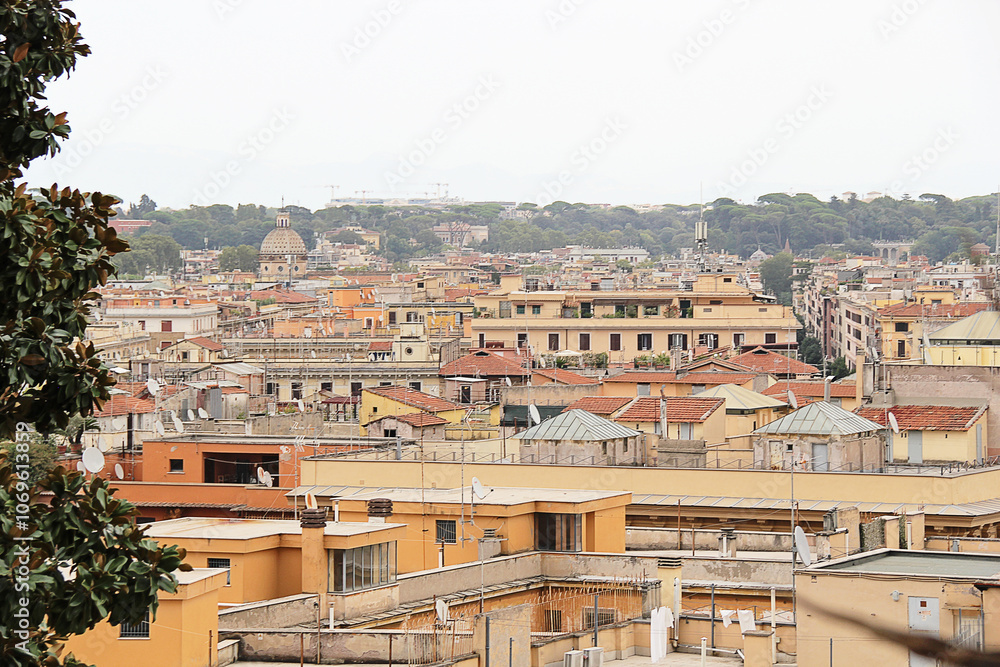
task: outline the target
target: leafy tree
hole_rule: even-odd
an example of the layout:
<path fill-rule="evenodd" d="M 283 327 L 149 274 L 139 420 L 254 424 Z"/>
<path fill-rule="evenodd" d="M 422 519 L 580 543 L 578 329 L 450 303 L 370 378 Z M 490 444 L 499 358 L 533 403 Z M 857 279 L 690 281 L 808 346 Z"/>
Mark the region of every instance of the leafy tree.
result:
<path fill-rule="evenodd" d="M 232 271 L 234 270 L 256 272 L 259 263 L 257 250 L 251 246 L 247 245 L 241 245 L 237 247 L 227 247 L 223 249 L 219 257 L 219 268 L 223 271 Z"/>
<path fill-rule="evenodd" d="M 780 253 L 760 264 L 759 271 L 764 287 L 772 292 L 783 302 L 790 303 L 790 292 L 793 263 L 793 256 L 787 253 Z"/>
<path fill-rule="evenodd" d="M 823 357 L 821 343 L 817 338 L 810 336 L 805 336 L 799 346 L 799 351 L 803 362 L 815 366 L 820 367 L 823 361 Z"/>
<path fill-rule="evenodd" d="M 166 272 L 179 269 L 182 263 L 181 258 L 181 246 L 170 237 L 153 234 L 146 234 L 136 238 L 132 243 L 131 251 L 116 257 L 114 263 L 121 272 L 127 274 L 145 276 L 149 271 L 156 272 Z"/>
<path fill-rule="evenodd" d="M 130 219 L 148 219 L 147 216 L 155 211 L 157 207 L 157 203 L 145 194 L 142 194 L 139 204 L 131 204 L 126 216 Z"/>
<path fill-rule="evenodd" d="M 9 459 L 27 448 L 21 437 L 7 449 L 0 450 L 0 503 L 5 511 L 0 519 L 0 625 L 2 664 L 16 666 L 82 666 L 72 655 L 59 657 L 62 643 L 68 636 L 83 633 L 105 618 L 112 624 L 140 622 L 148 611 L 155 616 L 159 591 L 174 592 L 178 583 L 172 572 L 192 569 L 182 562 L 185 552 L 177 547 L 162 547 L 148 538 L 133 520 L 139 512 L 129 502 L 117 499 L 108 482 L 97 477 L 88 485 L 83 474 L 57 467 L 36 483 L 28 483 L 27 474 L 16 473 Z M 38 498 L 42 492 L 52 493 L 47 502 Z M 18 619 L 26 613 L 26 627 Z"/>
<path fill-rule="evenodd" d="M 356 232 L 347 230 L 343 230 L 334 235 L 331 239 L 333 242 L 345 244 L 356 244 L 365 245 L 365 242 L 362 236 Z"/>
<path fill-rule="evenodd" d="M 847 365 L 844 357 L 839 355 L 831 364 L 828 368 L 831 375 L 833 375 L 835 380 L 838 380 L 851 374 L 851 371 Z"/>

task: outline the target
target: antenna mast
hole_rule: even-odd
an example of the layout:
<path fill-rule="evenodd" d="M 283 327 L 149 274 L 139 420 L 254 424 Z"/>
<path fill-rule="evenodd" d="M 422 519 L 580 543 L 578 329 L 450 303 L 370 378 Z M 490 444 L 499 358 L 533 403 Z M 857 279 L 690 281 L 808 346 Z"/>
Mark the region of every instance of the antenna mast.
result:
<path fill-rule="evenodd" d="M 696 224 L 695 235 L 695 240 L 698 251 L 698 268 L 699 272 L 704 272 L 706 268 L 705 261 L 705 251 L 707 247 L 707 223 L 703 220 L 704 209 L 703 186 L 701 183 L 699 196 L 700 204 L 699 220 Z"/>

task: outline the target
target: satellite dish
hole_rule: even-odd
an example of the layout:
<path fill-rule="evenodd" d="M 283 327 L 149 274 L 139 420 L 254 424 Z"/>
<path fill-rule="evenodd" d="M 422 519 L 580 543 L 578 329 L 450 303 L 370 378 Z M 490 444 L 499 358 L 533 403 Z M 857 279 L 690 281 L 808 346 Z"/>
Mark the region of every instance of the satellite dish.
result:
<path fill-rule="evenodd" d="M 256 470 L 256 475 L 258 482 L 263 483 L 263 480 L 265 472 L 263 468 L 259 465 Z"/>
<path fill-rule="evenodd" d="M 116 477 L 120 480 L 124 479 L 124 471 L 123 467 L 120 463 L 116 463 L 114 468 Z"/>
<path fill-rule="evenodd" d="M 541 424 L 540 414 L 536 406 L 533 403 L 528 405 L 528 410 L 530 418 L 535 424 Z"/>
<path fill-rule="evenodd" d="M 810 549 L 804 531 L 800 526 L 796 526 L 794 530 L 794 536 L 795 550 L 802 563 L 807 567 L 811 565 L 812 561 Z"/>
<path fill-rule="evenodd" d="M 262 477 L 263 477 L 262 481 L 266 487 L 273 487 L 273 479 L 271 475 L 268 471 L 264 471 Z"/>
<path fill-rule="evenodd" d="M 86 469 L 82 460 L 78 461 L 76 466 L 78 471 L 82 472 L 86 472 Z"/>
<path fill-rule="evenodd" d="M 311 354 L 312 358 L 316 358 L 316 352 L 315 350 L 311 350 Z"/>
<path fill-rule="evenodd" d="M 541 369 L 546 367 L 546 363 L 543 356 L 542 358 L 541 355 L 538 359 L 538 365 Z"/>
<path fill-rule="evenodd" d="M 313 493 L 310 492 L 306 494 L 305 499 L 306 505 L 308 509 L 318 509 L 317 501 Z"/>
<path fill-rule="evenodd" d="M 788 402 L 792 409 L 798 409 L 798 401 L 794 393 L 790 390 L 787 390 L 787 396 Z"/>
<path fill-rule="evenodd" d="M 188 421 L 194 421 L 195 417 L 195 414 L 193 410 L 189 409 L 188 408 L 187 413 Z"/>
<path fill-rule="evenodd" d="M 199 407 L 197 413 L 198 411 L 198 416 L 202 419 L 207 419 L 209 416 L 207 412 L 202 408 Z"/>
<path fill-rule="evenodd" d="M 439 623 L 443 624 L 448 622 L 448 605 L 444 600 L 438 599 L 435 604 L 435 608 L 437 620 Z"/>
<path fill-rule="evenodd" d="M 512 386 L 512 382 L 510 378 L 509 377 L 505 377 L 505 383 L 508 387 Z"/>
<path fill-rule="evenodd" d="M 112 429 L 115 431 L 119 431 L 125 429 L 127 425 L 126 419 L 122 418 L 112 418 L 111 423 Z"/>
<path fill-rule="evenodd" d="M 493 490 L 485 488 L 477 477 L 473 477 L 471 482 L 473 494 L 480 499 L 484 498 Z"/>
<path fill-rule="evenodd" d="M 180 419 L 175 416 L 172 421 L 175 429 L 178 433 L 184 433 L 184 428 L 183 423 Z"/>
<path fill-rule="evenodd" d="M 82 457 L 82 462 L 87 472 L 97 473 L 103 470 L 105 463 L 105 459 L 103 453 L 97 447 L 89 447 L 84 450 Z"/>
<path fill-rule="evenodd" d="M 153 377 L 147 380 L 146 385 L 147 389 L 151 395 L 155 396 L 159 393 L 160 389 L 160 385 Z"/>
<path fill-rule="evenodd" d="M 898 422 L 895 416 L 892 412 L 888 412 L 888 421 L 893 433 L 898 434 L 899 432 L 899 427 Z"/>
<path fill-rule="evenodd" d="M 301 399 L 297 399 L 297 405 L 300 412 L 304 412 L 304 404 L 302 400 Z"/>
<path fill-rule="evenodd" d="M 163 436 L 165 432 L 165 430 L 162 422 L 158 420 L 154 422 L 154 428 L 158 435 Z"/>

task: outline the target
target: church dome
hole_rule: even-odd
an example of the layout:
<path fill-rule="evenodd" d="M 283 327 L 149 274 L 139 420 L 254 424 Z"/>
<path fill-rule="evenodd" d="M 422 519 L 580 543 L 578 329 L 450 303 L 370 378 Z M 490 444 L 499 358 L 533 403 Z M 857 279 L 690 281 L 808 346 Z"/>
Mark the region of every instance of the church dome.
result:
<path fill-rule="evenodd" d="M 268 233 L 261 243 L 260 250 L 260 255 L 303 255 L 307 254 L 307 249 L 305 244 L 301 237 L 293 230 L 288 227 L 277 227 Z"/>

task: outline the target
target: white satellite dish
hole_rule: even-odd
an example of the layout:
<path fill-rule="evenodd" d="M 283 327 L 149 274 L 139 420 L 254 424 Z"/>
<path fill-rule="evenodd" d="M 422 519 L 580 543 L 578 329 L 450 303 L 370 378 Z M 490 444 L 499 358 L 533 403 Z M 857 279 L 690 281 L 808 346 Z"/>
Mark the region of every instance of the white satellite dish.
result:
<path fill-rule="evenodd" d="M 892 412 L 888 412 L 888 421 L 891 428 L 894 434 L 899 434 L 899 427 L 898 422 L 895 416 Z"/>
<path fill-rule="evenodd" d="M 544 359 L 544 357 L 539 356 L 538 359 L 538 365 L 541 369 L 546 367 L 546 363 Z"/>
<path fill-rule="evenodd" d="M 798 401 L 794 393 L 790 390 L 787 390 L 787 396 L 788 402 L 792 409 L 798 409 Z"/>
<path fill-rule="evenodd" d="M 207 419 L 209 416 L 207 412 L 202 408 L 199 407 L 197 413 L 198 411 L 198 416 L 202 419 Z"/>
<path fill-rule="evenodd" d="M 811 553 L 804 531 L 800 526 L 796 526 L 794 530 L 794 538 L 795 550 L 801 562 L 806 566 L 810 566 L 812 562 Z"/>
<path fill-rule="evenodd" d="M 82 460 L 78 461 L 76 466 L 78 471 L 82 472 L 86 472 L 86 469 Z"/>
<path fill-rule="evenodd" d="M 258 466 L 256 470 L 256 475 L 258 482 L 263 483 L 264 473 L 265 473 L 264 469 L 260 466 Z"/>
<path fill-rule="evenodd" d="M 82 457 L 82 463 L 87 471 L 93 473 L 97 473 L 103 470 L 105 463 L 105 459 L 103 453 L 97 447 L 89 447 L 84 450 Z"/>
<path fill-rule="evenodd" d="M 435 608 L 437 620 L 439 623 L 444 624 L 448 622 L 448 605 L 444 600 L 438 599 L 435 604 Z"/>
<path fill-rule="evenodd" d="M 297 405 L 300 412 L 304 412 L 304 404 L 302 400 L 301 399 L 297 399 Z"/>
<path fill-rule="evenodd" d="M 314 494 L 310 492 L 306 494 L 305 499 L 306 505 L 308 509 L 318 509 L 318 504 Z"/>
<path fill-rule="evenodd" d="M 112 429 L 115 431 L 119 431 L 125 429 L 127 426 L 127 420 L 124 418 L 112 418 L 111 423 Z"/>
<path fill-rule="evenodd" d="M 154 422 L 154 428 L 158 435 L 163 436 L 165 432 L 164 424 L 158 420 Z"/>
<path fill-rule="evenodd" d="M 528 409 L 529 415 L 531 420 L 536 424 L 540 424 L 541 422 L 540 414 L 537 408 L 534 404 L 529 404 Z"/>
<path fill-rule="evenodd" d="M 194 421 L 195 417 L 195 414 L 193 410 L 189 409 L 188 408 L 187 413 L 188 421 Z"/>
<path fill-rule="evenodd" d="M 160 385 L 153 377 L 147 380 L 146 385 L 147 389 L 151 395 L 155 396 L 159 393 L 160 389 Z"/>
<path fill-rule="evenodd" d="M 116 477 L 120 480 L 124 479 L 124 471 L 123 467 L 120 463 L 116 463 L 114 468 Z"/>
<path fill-rule="evenodd" d="M 315 350 L 311 350 L 311 354 L 312 358 L 316 358 L 316 352 Z"/>
<path fill-rule="evenodd" d="M 183 422 L 179 418 L 175 416 L 172 421 L 175 429 L 178 433 L 183 433 L 184 429 Z"/>
<path fill-rule="evenodd" d="M 471 484 L 474 495 L 481 500 L 485 498 L 485 497 L 494 490 L 484 486 L 477 477 L 473 477 Z"/>
<path fill-rule="evenodd" d="M 268 471 L 264 471 L 262 477 L 263 484 L 267 487 L 273 487 L 273 479 L 271 475 Z"/>
<path fill-rule="evenodd" d="M 508 387 L 512 386 L 512 382 L 510 378 L 511 377 L 505 377 L 505 383 Z"/>

